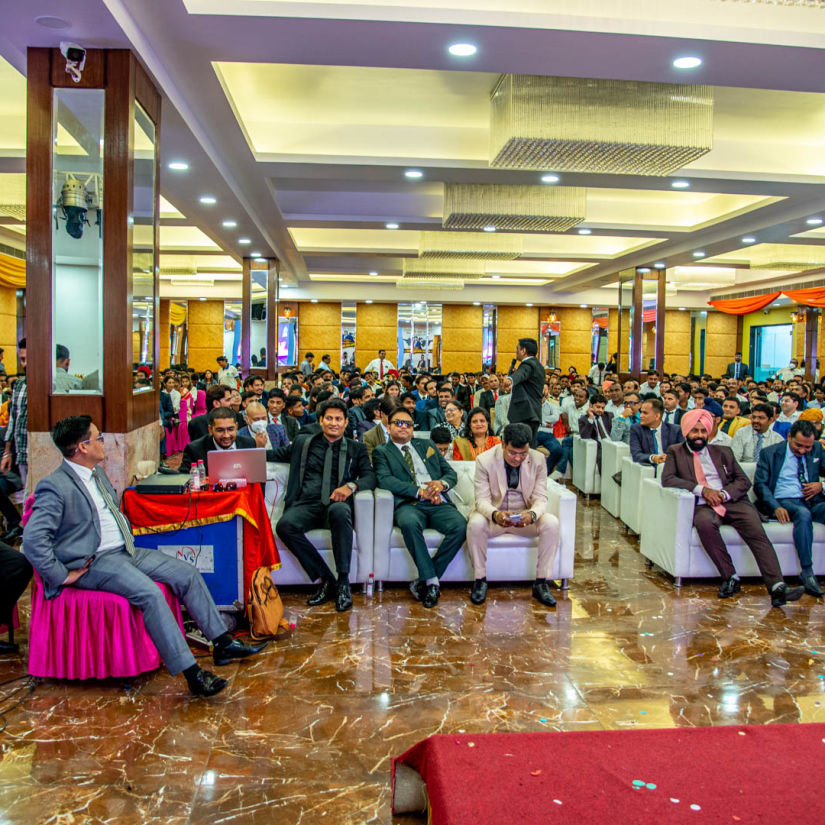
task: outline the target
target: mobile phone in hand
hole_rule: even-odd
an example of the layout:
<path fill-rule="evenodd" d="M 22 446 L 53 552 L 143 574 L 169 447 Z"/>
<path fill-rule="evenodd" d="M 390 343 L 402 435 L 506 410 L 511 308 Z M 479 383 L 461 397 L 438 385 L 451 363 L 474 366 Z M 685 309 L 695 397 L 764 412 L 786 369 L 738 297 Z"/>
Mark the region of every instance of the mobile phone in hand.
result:
<path fill-rule="evenodd" d="M 522 513 L 516 513 L 508 516 L 510 522 L 514 524 L 520 524 L 522 521 Z"/>

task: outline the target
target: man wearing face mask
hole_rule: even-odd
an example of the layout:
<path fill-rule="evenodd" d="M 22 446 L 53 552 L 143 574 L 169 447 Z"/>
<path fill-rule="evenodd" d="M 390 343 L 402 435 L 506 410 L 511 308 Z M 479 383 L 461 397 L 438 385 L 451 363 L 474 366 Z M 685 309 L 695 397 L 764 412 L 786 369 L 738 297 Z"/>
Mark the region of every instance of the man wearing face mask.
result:
<path fill-rule="evenodd" d="M 747 497 L 750 481 L 736 461 L 730 448 L 707 443 L 714 419 L 707 410 L 695 409 L 684 413 L 680 425 L 686 442 L 669 448 L 662 475 L 662 486 L 680 488 L 692 493 L 696 498 L 693 523 L 703 547 L 723 578 L 718 593 L 719 598 L 729 598 L 741 589 L 738 576 L 720 532 L 721 524 L 731 525 L 738 532 L 753 554 L 771 598 L 772 606 L 777 607 L 799 599 L 804 591 L 802 587 L 789 588 L 784 581 L 775 551 L 764 532 L 758 513 Z"/>
<path fill-rule="evenodd" d="M 289 440 L 286 435 L 285 428 L 281 425 L 268 423 L 267 410 L 261 402 L 249 402 L 245 410 L 246 426 L 240 429 L 238 435 L 241 436 L 254 438 L 257 447 L 272 450 L 289 445 Z"/>

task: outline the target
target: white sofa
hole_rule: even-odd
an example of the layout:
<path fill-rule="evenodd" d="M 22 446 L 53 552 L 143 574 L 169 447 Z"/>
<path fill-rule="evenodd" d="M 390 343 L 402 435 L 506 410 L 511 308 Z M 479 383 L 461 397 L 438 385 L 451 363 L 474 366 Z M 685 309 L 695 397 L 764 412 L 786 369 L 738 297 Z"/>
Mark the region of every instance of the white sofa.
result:
<path fill-rule="evenodd" d="M 639 550 L 644 557 L 674 577 L 676 586 L 680 587 L 682 578 L 719 578 L 719 573 L 702 546 L 693 524 L 695 496 L 687 491 L 675 488 L 663 488 L 657 480 L 649 479 L 643 482 L 644 515 Z M 763 524 L 766 534 L 774 547 L 784 576 L 794 576 L 799 574 L 799 563 L 793 540 L 793 525 L 770 521 Z M 739 576 L 760 576 L 753 554 L 733 527 L 722 525 L 721 534 Z M 825 525 L 814 523 L 813 567 L 815 575 L 825 575 Z M 755 463 L 742 463 L 742 468 L 752 481 L 755 469 Z M 753 501 L 755 497 L 751 487 L 749 498 Z"/>
<path fill-rule="evenodd" d="M 608 441 L 604 440 L 602 444 L 601 505 L 615 518 L 620 518 L 621 500 L 621 487 L 613 479 L 613 475 L 621 470 L 623 457 L 629 456 L 629 446 L 623 442 Z"/>
<path fill-rule="evenodd" d="M 620 518 L 633 533 L 640 534 L 642 521 L 642 482 L 646 479 L 654 479 L 656 475 L 654 466 L 635 463 L 629 454 L 622 459 L 622 478 L 620 504 Z"/>
<path fill-rule="evenodd" d="M 265 500 L 282 567 L 273 575 L 277 584 L 309 584 L 310 580 L 298 561 L 283 544 L 275 532 L 275 527 L 284 510 L 284 500 L 289 470 L 289 464 L 267 463 L 267 481 L 265 489 Z M 365 583 L 373 569 L 374 491 L 362 491 L 355 494 L 353 551 L 351 560 L 350 581 Z M 319 552 L 332 571 L 336 572 L 329 529 L 316 528 L 307 533 L 308 539 Z"/>
<path fill-rule="evenodd" d="M 393 525 L 394 501 L 391 492 L 379 488 L 375 493 L 375 548 L 374 557 L 375 577 L 377 581 L 409 581 L 417 578 L 417 571 L 411 556 L 407 550 L 400 530 Z M 491 539 L 488 546 L 487 575 L 489 581 L 524 581 L 535 579 L 537 558 L 537 539 L 508 533 Z M 548 511 L 560 519 L 560 544 L 550 578 L 562 581 L 562 587 L 566 589 L 568 580 L 573 577 L 576 521 L 576 494 L 548 479 Z M 457 484 L 450 493 L 463 515 L 468 516 L 473 504 L 475 462 L 451 462 L 458 475 Z M 474 573 L 466 544 L 450 564 L 443 578 L 447 581 L 473 581 Z M 425 529 L 424 537 L 432 556 L 443 537 L 441 533 L 431 529 Z"/>
<path fill-rule="evenodd" d="M 601 476 L 597 466 L 597 442 L 591 439 L 583 439 L 577 433 L 573 438 L 572 480 L 575 487 L 589 500 L 590 494 L 601 494 Z"/>

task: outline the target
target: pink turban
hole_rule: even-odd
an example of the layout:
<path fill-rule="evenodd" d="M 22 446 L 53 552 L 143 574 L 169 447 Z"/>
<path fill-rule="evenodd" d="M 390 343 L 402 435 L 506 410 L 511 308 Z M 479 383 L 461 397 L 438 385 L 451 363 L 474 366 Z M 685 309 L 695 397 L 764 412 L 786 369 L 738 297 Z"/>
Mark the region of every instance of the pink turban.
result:
<path fill-rule="evenodd" d="M 705 427 L 709 435 L 713 428 L 713 418 L 710 412 L 704 409 L 695 408 L 684 413 L 680 421 L 681 429 L 683 436 L 687 437 L 688 433 L 692 430 L 697 423 L 702 423 Z"/>

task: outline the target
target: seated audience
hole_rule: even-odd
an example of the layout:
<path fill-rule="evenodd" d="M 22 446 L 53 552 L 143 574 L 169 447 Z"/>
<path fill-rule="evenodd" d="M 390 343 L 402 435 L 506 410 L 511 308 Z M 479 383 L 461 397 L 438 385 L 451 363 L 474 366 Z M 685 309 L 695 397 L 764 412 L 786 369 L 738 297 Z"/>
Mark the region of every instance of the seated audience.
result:
<path fill-rule="evenodd" d="M 668 389 L 663 391 L 661 396 L 663 404 L 663 419 L 664 423 L 678 426 L 682 415 L 684 411 L 679 407 L 676 390 Z"/>
<path fill-rule="evenodd" d="M 452 447 L 453 447 L 451 434 L 447 428 L 443 426 L 439 426 L 430 431 L 430 440 L 435 444 L 442 456 L 446 459 L 452 458 Z"/>
<path fill-rule="evenodd" d="M 304 401 L 300 393 L 299 387 L 297 394 L 293 392 L 296 388 L 293 386 L 290 391 L 285 403 L 285 414 L 295 419 L 300 429 L 316 422 L 316 415 L 306 411 Z"/>
<path fill-rule="evenodd" d="M 245 412 L 246 425 L 239 430 L 238 436 L 252 438 L 255 442 L 255 447 L 273 450 L 290 443 L 283 426 L 269 423 L 267 411 L 263 403 L 255 401 L 247 404 Z"/>
<path fill-rule="evenodd" d="M 722 432 L 733 438 L 738 430 L 750 424 L 749 420 L 741 415 L 741 400 L 736 396 L 728 396 L 722 401 L 723 419 L 722 424 L 720 428 Z"/>
<path fill-rule="evenodd" d="M 390 413 L 399 406 L 396 401 L 392 396 L 383 396 L 378 403 L 379 419 L 375 426 L 374 426 L 363 435 L 363 442 L 367 449 L 368 456 L 372 461 L 372 455 L 375 448 L 389 440 L 389 433 L 388 426 Z"/>
<path fill-rule="evenodd" d="M 772 445 L 785 442 L 783 437 L 772 428 L 774 416 L 774 408 L 770 403 L 755 403 L 751 412 L 750 424 L 739 428 L 733 438 L 731 448 L 737 461 L 744 463 L 758 462 L 762 450 Z"/>
<path fill-rule="evenodd" d="M 780 398 L 780 405 L 781 411 L 774 422 L 773 427 L 783 438 L 787 438 L 791 425 L 799 418 L 800 412 L 799 408 L 800 402 L 800 397 L 794 392 L 786 391 Z"/>
<path fill-rule="evenodd" d="M 183 673 L 193 694 L 211 696 L 226 688 L 227 680 L 199 667 L 157 582 L 167 583 L 213 646 L 213 662 L 219 666 L 256 653 L 264 646 L 249 646 L 230 636 L 197 567 L 152 549 L 135 547 L 130 524 L 116 504 L 116 494 L 100 464 L 104 461 L 103 437 L 88 415 L 64 418 L 55 425 L 51 437 L 65 459 L 57 469 L 37 485 L 31 516 L 24 531 L 23 549 L 27 559 L 42 578 L 46 599 L 56 598 L 63 587 L 71 586 L 89 590 L 103 590 L 121 595 L 142 611 L 145 628 L 171 674 Z"/>
<path fill-rule="evenodd" d="M 712 398 L 707 398 L 703 404 L 702 408 L 710 412 L 713 420 L 713 427 L 709 437 L 709 444 L 713 444 L 730 447 L 732 446 L 732 437 L 722 431 L 721 427 L 723 412 L 721 405 Z"/>
<path fill-rule="evenodd" d="M 267 404 L 268 419 L 271 424 L 281 425 L 285 430 L 288 441 L 292 442 L 297 436 L 299 429 L 299 425 L 297 420 L 291 416 L 286 415 L 284 411 L 286 399 L 286 396 L 283 390 L 279 388 L 273 388 L 269 393 Z"/>
<path fill-rule="evenodd" d="M 532 590 L 532 596 L 544 605 L 555 606 L 556 601 L 549 589 L 548 582 L 559 543 L 560 526 L 558 518 L 547 512 L 547 471 L 543 455 L 530 448 L 531 430 L 527 424 L 510 424 L 503 430 L 501 443 L 477 459 L 474 478 L 475 504 L 467 525 L 467 545 L 474 569 L 474 581 L 470 596 L 473 604 L 483 604 L 487 593 L 486 565 L 487 547 L 490 538 L 505 533 L 538 537 L 537 571 Z"/>
<path fill-rule="evenodd" d="M 729 524 L 738 532 L 753 554 L 771 598 L 772 606 L 777 607 L 799 599 L 804 591 L 802 587 L 789 588 L 783 579 L 775 550 L 765 534 L 758 513 L 746 496 L 751 484 L 734 457 L 730 448 L 707 444 L 713 424 L 710 412 L 700 409 L 686 412 L 680 424 L 685 441 L 669 449 L 662 476 L 662 486 L 685 489 L 696 497 L 693 523 L 703 547 L 721 575 L 722 583 L 718 592 L 719 598 L 729 598 L 741 589 L 739 579 L 720 532 L 720 525 Z"/>
<path fill-rule="evenodd" d="M 588 410 L 586 415 L 579 420 L 579 436 L 584 439 L 595 440 L 597 444 L 596 459 L 597 467 L 601 473 L 602 464 L 602 451 L 601 444 L 602 440 L 609 440 L 612 427 L 612 420 L 613 416 L 605 411 L 606 400 L 604 396 L 598 394 L 591 397 Z"/>
<path fill-rule="evenodd" d="M 359 441 L 363 441 L 364 436 L 375 427 L 380 418 L 379 405 L 379 399 L 371 398 L 361 406 L 365 417 L 363 421 L 359 421 L 356 429 L 353 436 Z"/>
<path fill-rule="evenodd" d="M 631 427 L 640 422 L 640 409 L 641 403 L 639 395 L 636 391 L 627 391 L 624 396 L 624 406 L 620 415 L 614 416 L 610 435 L 611 441 L 618 441 L 629 444 Z"/>
<path fill-rule="evenodd" d="M 188 424 L 188 431 L 189 441 L 191 442 L 201 438 L 208 434 L 208 412 L 217 407 L 230 408 L 231 391 L 228 387 L 218 384 L 210 384 L 205 391 L 207 413 L 203 415 L 191 418 Z M 237 425 L 243 427 L 243 421 Z"/>
<path fill-rule="evenodd" d="M 624 406 L 624 392 L 620 383 L 617 381 L 610 384 L 605 394 L 608 399 L 604 411 L 614 417 L 622 413 Z"/>
<path fill-rule="evenodd" d="M 480 407 L 476 407 L 469 412 L 467 423 L 467 436 L 460 436 L 455 438 L 453 444 L 453 460 L 460 461 L 471 461 L 484 452 L 491 449 L 500 443 L 500 439 L 492 434 L 492 430 L 487 411 Z"/>
<path fill-rule="evenodd" d="M 209 451 L 236 449 L 251 449 L 257 446 L 254 438 L 239 435 L 237 423 L 234 413 L 231 408 L 215 407 L 208 415 L 208 434 L 203 437 L 189 443 L 184 450 L 179 472 L 186 473 L 190 472 L 192 465 L 202 460 L 208 471 L 208 455 Z"/>
<path fill-rule="evenodd" d="M 683 439 L 680 428 L 674 425 L 665 424 L 662 420 L 663 406 L 661 399 L 653 397 L 647 399 L 641 403 L 640 414 L 640 423 L 632 425 L 629 438 L 630 452 L 633 461 L 638 464 L 657 465 L 664 463 L 668 449 L 673 445 L 680 443 Z"/>
<path fill-rule="evenodd" d="M 439 386 L 437 393 L 437 406 L 428 411 L 428 419 L 427 430 L 431 430 L 435 427 L 446 423 L 446 405 L 451 402 L 456 403 L 452 387 L 449 383 Z"/>
<path fill-rule="evenodd" d="M 393 492 L 395 504 L 394 524 L 401 530 L 407 548 L 418 570 L 418 578 L 409 585 L 414 596 L 428 609 L 437 605 L 440 594 L 440 578 L 464 542 L 466 534 L 466 522 L 451 501 L 444 495 L 457 481 L 456 474 L 432 442 L 428 440 L 413 438 L 413 418 L 406 409 L 400 408 L 392 412 L 389 419 L 390 441 L 376 448 L 373 454 L 378 486 Z M 445 535 L 435 554 L 431 559 L 423 533 L 427 526 Z"/>
<path fill-rule="evenodd" d="M 450 441 L 460 436 L 464 437 L 467 434 L 465 416 L 463 409 L 457 400 L 450 400 L 444 408 L 444 413 L 445 421 L 440 426 L 446 428 L 450 435 Z"/>

